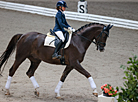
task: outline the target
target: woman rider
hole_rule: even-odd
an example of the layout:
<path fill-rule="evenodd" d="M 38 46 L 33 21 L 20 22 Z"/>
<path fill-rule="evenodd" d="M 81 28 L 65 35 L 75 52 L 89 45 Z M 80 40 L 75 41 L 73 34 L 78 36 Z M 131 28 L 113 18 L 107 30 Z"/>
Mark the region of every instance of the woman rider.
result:
<path fill-rule="evenodd" d="M 74 29 L 68 24 L 66 20 L 65 15 L 63 12 L 63 10 L 64 12 L 67 7 L 67 5 L 65 1 L 58 1 L 56 5 L 56 8 L 58 11 L 55 18 L 55 26 L 53 30 L 58 37 L 60 38 L 60 42 L 58 43 L 56 47 L 53 56 L 52 54 L 52 59 L 56 59 L 61 57 L 61 55 L 58 55 L 58 53 L 60 49 L 60 48 L 62 45 L 65 39 L 63 34 L 67 32 L 67 31 L 64 30 L 64 28 L 68 29 L 72 31 L 75 31 L 75 29 Z"/>

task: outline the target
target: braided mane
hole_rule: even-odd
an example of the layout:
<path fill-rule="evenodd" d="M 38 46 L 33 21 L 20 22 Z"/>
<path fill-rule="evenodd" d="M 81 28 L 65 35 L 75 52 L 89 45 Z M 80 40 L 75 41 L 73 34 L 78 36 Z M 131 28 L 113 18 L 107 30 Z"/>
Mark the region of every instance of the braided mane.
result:
<path fill-rule="evenodd" d="M 96 23 L 90 23 L 88 24 L 87 24 L 81 27 L 77 30 L 74 32 L 77 32 L 85 28 L 89 27 L 93 25 L 97 25 L 106 26 L 104 24 Z"/>

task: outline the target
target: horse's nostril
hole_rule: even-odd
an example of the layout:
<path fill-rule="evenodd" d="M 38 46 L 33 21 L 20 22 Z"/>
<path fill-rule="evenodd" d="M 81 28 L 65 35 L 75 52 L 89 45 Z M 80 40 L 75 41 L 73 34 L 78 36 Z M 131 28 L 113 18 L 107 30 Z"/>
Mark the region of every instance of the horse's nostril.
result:
<path fill-rule="evenodd" d="M 104 50 L 104 47 L 99 46 L 100 53 L 101 52 L 105 51 Z"/>

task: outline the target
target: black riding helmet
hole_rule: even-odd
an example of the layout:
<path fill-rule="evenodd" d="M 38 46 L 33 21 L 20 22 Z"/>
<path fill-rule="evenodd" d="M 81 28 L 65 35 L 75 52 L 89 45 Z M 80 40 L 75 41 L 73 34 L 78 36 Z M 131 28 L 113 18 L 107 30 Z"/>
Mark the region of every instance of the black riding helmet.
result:
<path fill-rule="evenodd" d="M 64 1 L 58 1 L 56 5 L 56 7 L 60 7 L 59 6 L 63 7 L 68 8 L 66 2 Z"/>

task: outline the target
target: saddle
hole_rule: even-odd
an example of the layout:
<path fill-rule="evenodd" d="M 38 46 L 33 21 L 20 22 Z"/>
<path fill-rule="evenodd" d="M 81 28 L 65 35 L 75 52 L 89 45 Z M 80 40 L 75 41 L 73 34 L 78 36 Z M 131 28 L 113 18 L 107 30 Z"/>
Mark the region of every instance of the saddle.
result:
<path fill-rule="evenodd" d="M 48 32 L 44 42 L 44 46 L 48 46 L 52 47 L 56 48 L 55 47 L 59 42 L 60 40 L 58 36 L 50 29 L 50 32 Z M 64 51 L 64 49 L 66 49 L 69 45 L 71 40 L 72 34 L 72 32 L 71 31 L 67 31 L 63 34 L 65 38 L 65 40 L 61 47 L 62 51 L 62 55 L 61 53 L 62 57 L 60 59 L 61 64 L 64 65 L 65 65 Z"/>
<path fill-rule="evenodd" d="M 46 35 L 47 35 L 44 42 L 44 46 L 48 46 L 52 47 L 56 48 L 55 47 L 58 43 L 60 39 L 58 37 L 50 28 L 50 32 L 47 33 Z M 72 32 L 68 30 L 68 32 L 67 30 L 64 34 L 65 40 L 63 45 L 62 48 L 64 48 L 64 49 L 68 47 L 70 43 L 72 35 Z"/>

